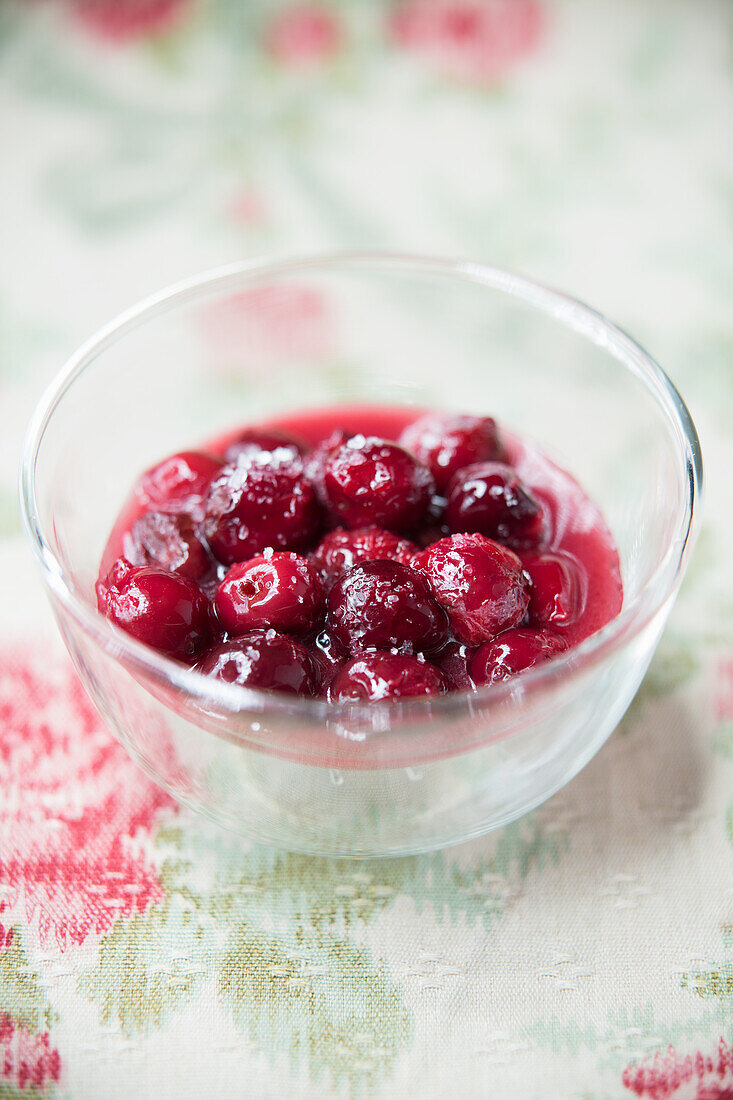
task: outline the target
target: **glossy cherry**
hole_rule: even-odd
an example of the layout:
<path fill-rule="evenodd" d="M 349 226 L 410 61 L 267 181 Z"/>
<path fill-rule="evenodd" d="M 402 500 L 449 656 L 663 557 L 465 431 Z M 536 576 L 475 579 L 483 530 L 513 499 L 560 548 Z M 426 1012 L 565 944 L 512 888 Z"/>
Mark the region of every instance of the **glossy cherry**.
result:
<path fill-rule="evenodd" d="M 450 483 L 444 518 L 452 532 L 477 532 L 507 544 L 516 549 L 537 546 L 543 535 L 543 510 L 513 468 L 500 463 L 479 463 L 467 467 L 456 474 Z"/>
<path fill-rule="evenodd" d="M 429 470 L 399 445 L 379 438 L 355 435 L 316 457 L 307 468 L 311 472 L 331 523 L 349 528 L 358 528 L 375 525 L 397 532 L 405 532 L 415 528 L 424 518 L 434 487 Z"/>
<path fill-rule="evenodd" d="M 163 652 L 236 683 L 321 696 L 341 677 L 330 697 L 375 699 L 448 690 L 467 691 L 524 670 L 581 640 L 615 614 L 622 599 L 617 557 L 600 515 L 571 478 L 531 448 L 503 444 L 491 417 L 430 414 L 399 431 L 407 418 L 401 410 L 347 409 L 282 420 L 283 427 L 256 426 L 229 433 L 207 451 L 182 451 L 157 464 L 142 476 L 104 551 L 104 567 L 119 558 L 97 586 L 100 609 L 125 630 Z M 532 470 L 530 487 L 508 463 L 510 454 L 522 455 L 521 472 Z"/>
<path fill-rule="evenodd" d="M 343 428 L 335 428 L 310 451 L 305 460 L 304 465 L 305 473 L 309 480 L 315 487 L 320 498 L 323 496 L 324 490 L 323 481 L 326 467 L 340 448 L 345 445 L 353 433 L 349 432 Z"/>
<path fill-rule="evenodd" d="M 287 633 L 306 634 L 320 624 L 324 610 L 324 592 L 315 569 L 307 559 L 291 552 L 266 551 L 264 554 L 231 566 L 216 592 L 216 606 L 223 628 L 232 634 L 241 634 L 251 630 L 273 628 Z"/>
<path fill-rule="evenodd" d="M 287 465 L 240 462 L 226 465 L 211 485 L 206 503 L 203 531 L 215 556 L 226 565 L 246 560 L 268 548 L 299 551 L 306 549 L 317 537 L 321 522 L 321 513 L 313 488 L 303 475 L 298 464 Z"/>
<path fill-rule="evenodd" d="M 135 638 L 168 656 L 183 661 L 191 660 L 205 647 L 211 636 L 212 627 L 211 606 L 201 589 L 190 579 L 155 567 L 134 567 L 124 559 L 118 559 L 105 579 L 97 584 L 98 609 L 113 622 Z"/>
<path fill-rule="evenodd" d="M 321 694 L 325 694 L 331 682 L 336 674 L 350 658 L 348 651 L 330 634 L 328 630 L 324 629 L 314 638 L 308 644 L 310 654 L 319 672 Z"/>
<path fill-rule="evenodd" d="M 198 519 L 203 509 L 203 505 L 213 479 L 219 473 L 222 464 L 219 460 L 208 454 L 196 451 L 184 451 L 170 456 L 143 474 L 136 488 L 136 495 L 147 510 L 170 512 L 185 511 Z"/>
<path fill-rule="evenodd" d="M 505 632 L 492 641 L 484 644 L 474 653 L 469 662 L 469 674 L 474 684 L 479 687 L 506 680 L 524 671 L 547 661 L 567 648 L 567 642 L 547 631 L 538 631 L 526 628 L 519 628 Z"/>
<path fill-rule="evenodd" d="M 235 439 L 230 442 L 225 453 L 225 460 L 229 463 L 236 462 L 242 459 L 255 459 L 261 456 L 268 456 L 268 461 L 280 464 L 290 464 L 302 458 L 307 450 L 305 443 L 288 433 L 272 428 L 253 428 L 243 430 Z"/>
<path fill-rule="evenodd" d="M 479 534 L 456 534 L 439 541 L 415 557 L 413 567 L 425 575 L 439 601 L 448 611 L 453 632 L 458 640 L 469 645 L 477 645 L 494 637 L 502 631 L 518 625 L 525 615 L 529 600 L 527 580 L 523 573 L 521 561 L 511 550 Z"/>
<path fill-rule="evenodd" d="M 255 630 L 215 646 L 204 655 L 195 667 L 198 671 L 225 682 L 259 690 L 270 690 L 305 696 L 313 696 L 318 690 L 318 676 L 311 657 L 306 647 L 296 640 L 273 630 Z"/>
<path fill-rule="evenodd" d="M 556 551 L 523 558 L 523 567 L 530 580 L 529 621 L 536 626 L 549 626 L 556 630 L 564 630 L 576 623 L 585 609 L 587 598 L 587 577 L 576 558 L 567 552 Z"/>
<path fill-rule="evenodd" d="M 124 556 L 133 566 L 156 565 L 170 572 L 174 572 L 199 582 L 211 569 L 211 560 L 205 547 L 197 535 L 195 526 L 190 516 L 184 513 L 149 512 L 138 518 L 123 539 Z"/>
<path fill-rule="evenodd" d="M 464 691 L 472 689 L 473 685 L 468 670 L 468 664 L 475 649 L 455 640 L 450 640 L 440 651 L 437 655 L 433 655 L 432 659 L 435 664 L 443 673 L 452 689 Z"/>
<path fill-rule="evenodd" d="M 436 599 L 424 577 L 408 566 L 391 561 L 371 561 L 355 566 L 336 581 L 328 596 L 328 627 L 333 637 L 353 653 L 368 649 L 399 649 L 405 652 L 420 652 L 438 649 L 447 640 L 449 633 L 448 616 Z"/>
<path fill-rule="evenodd" d="M 329 698 L 335 702 L 346 702 L 350 700 L 361 700 L 374 701 L 443 694 L 449 687 L 443 674 L 438 668 L 419 657 L 388 652 L 376 652 L 358 656 L 347 663 L 332 680 L 329 691 Z"/>
<path fill-rule="evenodd" d="M 479 461 L 494 461 L 503 459 L 503 450 L 495 421 L 491 418 L 462 415 L 434 415 L 430 414 L 419 419 L 408 426 L 401 434 L 399 442 L 429 468 L 439 492 L 444 490 L 456 472 L 466 466 Z"/>
<path fill-rule="evenodd" d="M 408 540 L 378 527 L 367 527 L 351 530 L 338 528 L 325 535 L 310 557 L 327 588 L 342 574 L 355 565 L 366 561 L 389 560 L 408 565 L 419 548 Z"/>

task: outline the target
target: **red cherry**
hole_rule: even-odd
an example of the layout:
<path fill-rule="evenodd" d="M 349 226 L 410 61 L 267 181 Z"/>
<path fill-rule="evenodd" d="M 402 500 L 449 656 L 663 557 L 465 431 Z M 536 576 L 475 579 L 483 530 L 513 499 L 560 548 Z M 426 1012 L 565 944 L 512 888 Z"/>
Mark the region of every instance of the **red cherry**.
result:
<path fill-rule="evenodd" d="M 170 456 L 143 474 L 136 488 L 136 495 L 147 510 L 167 512 L 187 512 L 198 519 L 213 478 L 219 473 L 222 463 L 204 452 L 186 451 Z"/>
<path fill-rule="evenodd" d="M 390 560 L 409 565 L 418 548 L 414 543 L 377 527 L 368 527 L 349 531 L 342 528 L 338 528 L 326 534 L 310 556 L 324 583 L 328 587 L 342 574 L 355 565 L 366 561 L 381 560 Z"/>
<path fill-rule="evenodd" d="M 437 667 L 442 671 L 451 687 L 456 690 L 466 691 L 472 689 L 473 685 L 468 672 L 468 664 L 475 649 L 457 641 L 453 640 L 448 642 L 440 651 L 438 655 L 433 656 L 433 660 Z"/>
<path fill-rule="evenodd" d="M 241 462 L 225 466 L 210 487 L 203 524 L 203 531 L 215 556 L 226 565 L 246 560 L 270 547 L 282 550 L 306 550 L 317 536 L 321 520 L 320 510 L 312 487 L 302 474 L 298 465 L 281 465 Z"/>
<path fill-rule="evenodd" d="M 320 686 L 321 694 L 326 694 L 329 686 L 334 677 L 349 658 L 349 652 L 326 630 L 322 630 L 309 645 L 309 651 L 314 662 L 319 671 Z"/>
<path fill-rule="evenodd" d="M 358 528 L 374 525 L 398 532 L 408 531 L 416 527 L 424 518 L 433 490 L 432 478 L 427 468 L 397 444 L 375 437 L 356 435 L 324 451 L 319 451 L 307 466 L 307 470 L 318 490 L 331 522 L 349 528 Z"/>
<path fill-rule="evenodd" d="M 318 626 L 324 611 L 324 595 L 321 584 L 314 568 L 307 559 L 294 553 L 266 551 L 264 555 L 233 565 L 217 589 L 216 604 L 222 626 L 231 633 L 240 634 L 255 629 L 273 628 L 288 633 L 308 633 Z"/>
<path fill-rule="evenodd" d="M 256 630 L 215 646 L 204 655 L 195 667 L 198 671 L 219 680 L 253 689 L 270 690 L 312 697 L 317 691 L 317 674 L 308 650 L 296 640 L 273 630 Z"/>
<path fill-rule="evenodd" d="M 527 581 L 523 573 L 521 561 L 511 550 L 478 534 L 457 534 L 441 540 L 413 558 L 413 568 L 422 572 L 427 578 L 440 603 L 447 609 L 453 631 L 457 639 L 469 645 L 477 645 L 520 623 L 526 613 L 528 602 Z"/>
<path fill-rule="evenodd" d="M 446 522 L 452 532 L 477 532 L 516 548 L 535 546 L 541 541 L 543 534 L 543 510 L 512 468 L 500 463 L 481 463 L 469 466 L 457 473 L 450 483 L 445 514 Z"/>
<path fill-rule="evenodd" d="M 256 459 L 262 456 L 268 456 L 268 461 L 280 464 L 289 464 L 302 459 L 307 449 L 306 444 L 287 433 L 273 428 L 245 429 L 229 445 L 225 453 L 225 460 L 229 463 L 234 463 L 244 459 Z"/>
<path fill-rule="evenodd" d="M 525 628 L 520 628 L 507 631 L 492 641 L 484 644 L 474 653 L 469 662 L 469 674 L 474 683 L 478 687 L 509 679 L 519 673 L 543 663 L 567 648 L 567 644 L 564 640 L 545 631 L 537 631 Z"/>
<path fill-rule="evenodd" d="M 467 465 L 480 461 L 502 460 L 503 449 L 499 439 L 496 423 L 492 418 L 457 415 L 440 416 L 431 414 L 417 420 L 404 429 L 398 441 L 429 468 L 439 491 L 445 489 L 455 473 Z"/>
<path fill-rule="evenodd" d="M 346 702 L 350 700 L 367 700 L 372 701 L 443 694 L 449 687 L 440 670 L 420 657 L 384 652 L 376 652 L 357 657 L 348 662 L 334 678 L 329 688 L 329 698 L 335 702 Z"/>
<path fill-rule="evenodd" d="M 197 581 L 201 580 L 211 568 L 211 562 L 205 547 L 197 536 L 194 524 L 190 517 L 184 513 L 149 512 L 137 519 L 129 532 L 123 536 L 124 556 L 135 566 L 154 565 Z"/>
<path fill-rule="evenodd" d="M 580 617 L 585 609 L 587 598 L 587 576 L 575 558 L 567 552 L 557 551 L 523 558 L 524 569 L 530 579 L 529 621 L 535 626 L 550 626 L 557 631 L 573 625 Z"/>
<path fill-rule="evenodd" d="M 199 587 L 191 579 L 153 567 L 134 567 L 123 559 L 119 559 L 105 579 L 97 584 L 98 609 L 113 622 L 138 640 L 171 657 L 184 661 L 194 658 L 209 641 L 212 629 L 211 605 Z"/>
<path fill-rule="evenodd" d="M 96 583 L 95 590 L 97 594 L 99 610 L 103 610 L 99 603 L 108 589 L 112 587 L 119 587 L 131 574 L 135 572 L 137 567 L 133 566 L 125 557 L 121 557 L 115 560 L 105 578 L 100 577 Z"/>
<path fill-rule="evenodd" d="M 352 433 L 348 432 L 342 427 L 333 431 L 315 447 L 311 451 L 306 458 L 304 466 L 306 476 L 316 489 L 320 499 L 322 499 L 324 492 L 323 482 L 326 466 L 341 447 L 346 444 Z"/>
<path fill-rule="evenodd" d="M 420 652 L 438 649 L 448 638 L 448 616 L 435 598 L 423 576 L 402 563 L 386 561 L 371 561 L 355 566 L 341 577 L 332 587 L 328 599 L 328 627 L 333 637 L 353 653 L 367 649 L 400 649 L 407 652 Z"/>

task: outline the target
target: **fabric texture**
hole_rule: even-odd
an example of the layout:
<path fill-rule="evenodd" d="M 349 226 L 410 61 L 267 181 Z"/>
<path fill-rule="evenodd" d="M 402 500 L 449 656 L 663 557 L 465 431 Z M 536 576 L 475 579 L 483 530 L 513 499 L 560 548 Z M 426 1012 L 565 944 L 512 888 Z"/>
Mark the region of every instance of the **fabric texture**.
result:
<path fill-rule="evenodd" d="M 733 593 L 730 577 L 733 380 L 733 156 L 733 7 L 724 0 L 351 0 L 301 4 L 261 0 L 5 0 L 0 12 L 0 1098 L 376 1096 L 693 1100 L 733 1098 Z M 291 855 L 242 842 L 180 809 L 141 773 L 109 734 L 78 683 L 58 637 L 20 528 L 14 483 L 22 433 L 39 393 L 74 346 L 120 309 L 178 277 L 234 258 L 352 247 L 460 255 L 509 267 L 574 293 L 620 323 L 657 357 L 685 395 L 701 433 L 708 480 L 705 526 L 677 607 L 639 694 L 614 736 L 580 776 L 532 815 L 478 841 L 430 856 L 356 864 Z"/>

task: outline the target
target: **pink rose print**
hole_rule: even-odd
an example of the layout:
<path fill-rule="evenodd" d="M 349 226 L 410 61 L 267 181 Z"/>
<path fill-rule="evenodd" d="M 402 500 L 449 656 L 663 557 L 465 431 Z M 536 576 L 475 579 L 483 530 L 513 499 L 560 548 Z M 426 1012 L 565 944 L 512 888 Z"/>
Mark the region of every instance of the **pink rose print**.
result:
<path fill-rule="evenodd" d="M 28 1090 L 43 1091 L 50 1082 L 58 1082 L 62 1063 L 58 1051 L 50 1047 L 49 1033 L 34 1034 L 24 1027 L 15 1024 L 8 1014 L 0 1014 L 0 1095 L 2 1091 L 2 1082 L 8 1083 L 19 1091 Z"/>
<path fill-rule="evenodd" d="M 160 809 L 173 805 L 170 798 L 145 778 L 107 731 L 69 666 L 49 667 L 5 653 L 0 660 L 0 854 L 0 883 L 4 923 L 36 921 L 40 943 L 56 942 L 61 950 L 109 929 L 118 917 L 131 917 L 162 898 L 162 890 L 156 874 L 141 851 L 141 839 L 151 830 Z"/>
<path fill-rule="evenodd" d="M 627 1066 L 622 1075 L 622 1084 L 632 1093 L 647 1100 L 733 1100 L 733 1052 L 721 1037 L 716 1055 L 707 1056 L 700 1052 L 684 1055 L 678 1054 L 673 1046 L 669 1046 L 665 1053 L 657 1052 L 652 1059 L 648 1059 Z"/>
<path fill-rule="evenodd" d="M 235 376 L 242 368 L 248 377 L 269 375 L 272 369 L 291 361 L 315 361 L 328 354 L 331 341 L 330 337 L 331 321 L 326 301 L 320 293 L 311 287 L 289 283 L 270 287 L 257 287 L 237 293 L 205 309 L 200 316 L 204 336 L 224 369 Z"/>
<path fill-rule="evenodd" d="M 86 28 L 99 37 L 118 43 L 125 43 L 169 32 L 179 21 L 188 5 L 187 0 L 72 0 L 73 10 Z"/>
<path fill-rule="evenodd" d="M 267 38 L 268 48 L 277 61 L 289 67 L 306 67 L 319 64 L 332 58 L 342 46 L 343 35 L 341 26 L 333 13 L 315 4 L 304 4 L 286 10 L 277 16 L 270 25 Z"/>
<path fill-rule="evenodd" d="M 479 83 L 492 83 L 514 63 L 534 48 L 540 36 L 542 24 L 542 12 L 537 0 L 404 0 L 392 14 L 390 27 L 393 38 L 403 49 L 423 55 L 446 75 Z"/>

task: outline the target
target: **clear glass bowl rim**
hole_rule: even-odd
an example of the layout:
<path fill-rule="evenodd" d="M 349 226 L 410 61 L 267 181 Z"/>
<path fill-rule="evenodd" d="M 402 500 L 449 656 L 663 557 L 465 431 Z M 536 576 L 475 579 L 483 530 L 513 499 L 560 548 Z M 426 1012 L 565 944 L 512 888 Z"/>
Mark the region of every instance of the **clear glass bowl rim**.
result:
<path fill-rule="evenodd" d="M 612 621 L 574 648 L 514 680 L 504 681 L 473 692 L 452 692 L 442 696 L 379 703 L 381 720 L 368 739 L 388 737 L 392 731 L 383 716 L 393 710 L 395 719 L 412 721 L 423 715 L 429 719 L 468 704 L 472 710 L 490 702 L 498 703 L 515 693 L 520 682 L 523 701 L 563 680 L 571 679 L 608 658 L 648 624 L 676 589 L 698 531 L 703 477 L 701 448 L 697 431 L 683 399 L 664 371 L 632 338 L 598 312 L 577 299 L 512 272 L 471 261 L 382 252 L 341 252 L 284 259 L 256 259 L 236 262 L 196 274 L 156 292 L 126 310 L 96 332 L 74 352 L 44 392 L 30 420 L 24 441 L 19 472 L 21 517 L 48 589 L 87 634 L 113 657 L 165 687 L 178 689 L 205 707 L 333 722 L 361 711 L 374 713 L 374 703 L 333 704 L 327 701 L 254 690 L 213 680 L 152 650 L 112 624 L 76 590 L 70 576 L 53 551 L 39 519 L 36 484 L 37 463 L 45 432 L 66 391 L 106 348 L 142 324 L 196 298 L 201 291 L 238 286 L 243 281 L 262 281 L 309 272 L 351 270 L 453 278 L 501 291 L 540 310 L 611 353 L 646 386 L 676 437 L 688 491 L 676 523 L 676 534 L 650 578 Z"/>

